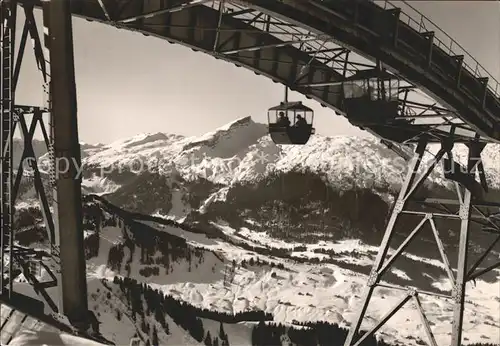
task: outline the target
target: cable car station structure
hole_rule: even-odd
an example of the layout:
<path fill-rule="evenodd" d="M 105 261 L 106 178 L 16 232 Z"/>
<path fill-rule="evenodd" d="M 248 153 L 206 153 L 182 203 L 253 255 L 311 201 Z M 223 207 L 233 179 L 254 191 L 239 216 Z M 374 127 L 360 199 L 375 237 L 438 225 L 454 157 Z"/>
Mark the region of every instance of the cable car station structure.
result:
<path fill-rule="evenodd" d="M 487 144 L 500 142 L 500 85 L 474 58 L 435 24 L 404 2 L 397 2 L 403 9 L 388 1 L 350 0 L 228 0 L 224 1 L 202 0 L 1 0 L 1 134 L 1 253 L 0 280 L 1 302 L 36 318 L 73 326 L 72 330 L 90 337 L 91 316 L 88 312 L 82 222 L 81 183 L 73 166 L 63 174 L 54 165 L 62 159 L 80 164 L 80 149 L 78 139 L 71 15 L 176 43 L 251 70 L 320 103 L 345 117 L 354 125 L 369 131 L 407 160 L 408 172 L 394 205 L 358 311 L 351 322 L 350 331 L 344 346 L 363 345 L 363 339 L 377 332 L 406 302 L 413 301 L 421 317 L 422 326 L 429 345 L 438 346 L 421 303 L 422 296 L 433 293 L 410 287 L 389 286 L 381 282 L 383 276 L 425 224 L 430 224 L 452 288 L 449 294 L 440 296 L 454 304 L 450 346 L 461 346 L 466 283 L 500 266 L 500 262 L 484 265 L 485 259 L 500 242 L 500 203 L 488 199 L 488 191 L 481 154 Z M 37 165 L 32 161 L 33 180 L 39 199 L 51 245 L 46 251 L 23 247 L 17 243 L 13 220 L 20 179 L 23 175 L 23 167 L 13 167 L 13 132 L 18 127 L 24 139 L 23 158 L 34 158 L 32 140 L 36 126 L 41 128 L 53 163 L 51 172 L 52 208 Z M 24 54 L 28 54 L 27 39 L 33 43 L 32 50 L 43 81 L 39 91 L 47 96 L 43 106 L 21 104 L 15 96 Z M 376 286 L 405 291 L 400 303 L 389 309 L 386 316 L 363 334 L 360 329 Z M 456 183 L 456 199 L 430 198 L 418 199 L 417 190 L 441 161 L 449 169 L 444 177 Z M 458 258 L 450 262 L 436 226 L 437 217 L 456 220 Z M 492 233 L 496 238 L 482 256 L 476 259 L 467 255 L 472 223 L 482 225 L 482 231 Z M 392 244 L 395 225 L 404 214 L 418 215 L 422 220 L 401 244 Z M 297 140 L 275 127 L 270 117 L 270 134 L 275 143 L 304 144 L 314 131 L 311 120 L 308 137 Z M 22 272 L 39 297 L 38 301 L 15 292 L 14 280 Z M 466 144 L 469 152 L 468 163 L 463 167 L 453 159 L 452 150 L 456 143 Z M 40 283 L 31 271 L 34 261 L 44 267 L 54 280 Z M 441 146 L 427 167 L 421 167 L 424 153 L 431 143 Z M 286 99 L 271 111 L 308 110 Z M 16 18 L 25 17 L 21 37 L 16 37 Z M 43 24 L 35 21 L 34 10 L 43 10 Z M 59 290 L 60 303 L 54 300 L 53 290 Z M 39 37 L 38 28 L 44 26 L 44 37 Z M 397 249 L 388 259 L 389 246 Z"/>

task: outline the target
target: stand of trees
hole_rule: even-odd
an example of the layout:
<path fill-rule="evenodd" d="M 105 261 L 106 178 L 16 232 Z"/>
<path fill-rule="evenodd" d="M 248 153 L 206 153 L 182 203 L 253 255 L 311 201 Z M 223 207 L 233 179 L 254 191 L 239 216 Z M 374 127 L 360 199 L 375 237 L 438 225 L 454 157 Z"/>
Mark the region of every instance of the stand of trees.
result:
<path fill-rule="evenodd" d="M 171 315 L 174 322 L 186 330 L 197 340 L 209 346 L 229 346 L 227 338 L 220 338 L 221 342 L 204 331 L 202 322 L 200 318 L 206 318 L 226 323 L 235 323 L 243 321 L 256 321 L 261 322 L 252 329 L 252 345 L 258 346 L 271 345 L 284 345 L 283 340 L 288 340 L 295 345 L 316 346 L 337 344 L 342 345 L 347 335 L 347 331 L 337 325 L 324 322 L 303 324 L 301 329 L 283 325 L 263 323 L 267 320 L 272 320 L 272 315 L 259 311 L 251 311 L 233 315 L 197 308 L 187 303 L 179 301 L 170 296 L 164 296 L 157 290 L 153 290 L 148 286 L 131 279 L 115 278 L 115 283 L 119 284 L 123 292 L 127 292 L 134 314 L 144 314 L 141 310 L 138 303 L 132 303 L 133 296 L 137 296 L 136 301 L 141 302 L 142 296 L 146 301 L 146 312 L 153 313 L 157 321 L 168 330 L 168 326 L 165 321 L 165 314 Z M 161 234 L 156 230 L 143 224 L 133 221 L 129 213 L 126 218 L 127 222 L 127 234 L 131 243 L 141 244 L 141 262 L 145 264 L 150 262 L 150 253 L 160 250 L 164 256 L 155 260 L 156 264 L 163 264 L 168 270 L 169 262 L 178 258 L 185 258 L 191 263 L 191 256 L 196 257 L 198 261 L 202 261 L 203 253 L 192 253 L 185 242 L 174 236 Z M 109 266 L 117 265 L 123 261 L 123 247 L 110 250 Z M 259 247 L 258 252 L 264 253 L 284 258 L 290 258 L 288 251 L 274 248 Z M 383 341 L 378 341 L 372 336 L 360 346 L 389 346 Z M 265 264 L 272 266 L 275 264 L 262 261 L 257 258 L 242 262 L 242 266 Z M 143 276 L 157 275 L 156 268 L 145 268 Z M 187 225 L 175 225 L 195 233 L 201 233 Z M 469 344 L 469 346 L 499 346 L 489 343 Z M 242 243 L 238 246 L 252 250 L 256 250 L 249 245 Z M 292 258 L 298 262 L 311 262 L 310 259 Z M 162 220 L 162 224 L 176 222 Z M 278 263 L 277 267 L 283 269 L 283 265 Z M 98 246 L 98 241 L 93 243 Z M 89 238 L 90 242 L 95 239 Z"/>
<path fill-rule="evenodd" d="M 281 325 L 283 324 L 268 324 L 261 322 L 252 329 L 252 346 L 277 346 L 286 345 L 283 341 L 288 341 L 289 346 L 293 344 L 303 346 L 320 346 L 343 345 L 349 331 L 340 327 L 336 324 L 331 324 L 326 322 L 306 323 L 297 323 L 303 328 L 297 328 Z M 378 341 L 372 336 L 363 342 L 360 346 L 391 346 L 382 340 Z"/>
<path fill-rule="evenodd" d="M 231 314 L 198 308 L 167 295 L 163 295 L 158 289 L 154 290 L 149 286 L 134 279 L 127 278 L 115 277 L 114 282 L 126 297 L 132 312 L 132 317 L 134 321 L 141 318 L 141 328 L 149 333 L 149 329 L 144 320 L 144 315 L 153 315 L 156 320 L 164 329 L 167 335 L 169 332 L 169 328 L 165 318 L 167 314 L 171 317 L 174 322 L 188 332 L 196 340 L 212 346 L 218 345 L 223 346 L 229 346 L 227 335 L 223 331 L 222 323 L 237 323 L 245 321 L 259 321 L 272 320 L 273 316 L 262 311 L 247 311 L 235 314 Z M 207 332 L 206 336 L 201 318 L 205 318 L 221 322 L 221 326 L 219 336 L 221 343 L 212 338 Z M 152 342 L 154 346 L 154 340 Z"/>
<path fill-rule="evenodd" d="M 340 327 L 336 324 L 331 324 L 326 322 L 304 323 L 294 323 L 302 328 L 299 329 L 292 326 L 285 326 L 281 324 L 267 323 L 261 322 L 252 329 L 252 346 L 278 346 L 287 345 L 284 341 L 288 341 L 288 345 L 309 346 L 320 346 L 343 345 L 348 334 L 348 330 Z M 363 342 L 360 346 L 392 346 L 382 340 L 378 341 L 373 335 Z M 471 344 L 466 346 L 500 346 L 489 343 L 480 343 L 478 344 Z M 424 346 L 426 343 L 422 343 Z"/>

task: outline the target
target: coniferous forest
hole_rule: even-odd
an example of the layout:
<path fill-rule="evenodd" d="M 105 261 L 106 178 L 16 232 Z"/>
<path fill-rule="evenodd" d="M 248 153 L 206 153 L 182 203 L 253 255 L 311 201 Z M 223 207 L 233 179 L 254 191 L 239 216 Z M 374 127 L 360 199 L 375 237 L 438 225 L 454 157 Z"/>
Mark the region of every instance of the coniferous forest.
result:
<path fill-rule="evenodd" d="M 280 346 L 284 345 L 311 346 L 322 346 L 343 345 L 349 331 L 335 324 L 320 322 L 294 323 L 297 327 L 273 323 L 273 315 L 260 311 L 250 311 L 234 314 L 223 313 L 195 307 L 188 303 L 177 300 L 170 296 L 164 295 L 158 290 L 136 280 L 128 278 L 115 277 L 114 282 L 126 296 L 134 320 L 140 319 L 144 322 L 144 314 L 152 314 L 157 322 L 164 328 L 165 332 L 169 335 L 169 327 L 164 316 L 169 315 L 173 322 L 185 330 L 196 340 L 208 346 L 230 346 L 228 335 L 224 332 L 223 323 L 230 324 L 242 322 L 260 322 L 252 328 L 251 341 L 253 346 Z M 210 332 L 205 332 L 203 325 L 203 318 L 209 319 L 220 322 L 220 329 L 218 335 L 210 335 Z M 382 340 L 377 341 L 373 336 L 364 341 L 361 346 L 392 346 Z M 153 330 L 152 339 L 148 340 L 152 346 L 158 345 L 157 330 Z M 468 346 L 496 346 L 492 344 L 471 344 Z M 141 326 L 142 330 L 149 327 Z"/>
<path fill-rule="evenodd" d="M 154 346 L 159 344 L 156 326 L 150 326 L 145 322 L 144 315 L 151 314 L 168 335 L 169 327 L 165 317 L 170 316 L 174 323 L 189 333 L 195 340 L 208 346 L 229 346 L 228 337 L 223 328 L 223 324 L 230 324 L 244 322 L 259 322 L 252 328 L 251 340 L 253 346 L 280 346 L 284 345 L 309 346 L 343 345 L 348 331 L 338 325 L 324 322 L 295 323 L 291 326 L 272 322 L 273 316 L 263 311 L 248 311 L 235 314 L 231 314 L 198 308 L 153 289 L 149 286 L 134 279 L 115 277 L 114 281 L 126 297 L 134 320 L 140 321 L 141 329 L 150 335 L 149 344 Z M 144 234 L 153 234 L 162 239 L 154 250 L 161 250 L 161 244 L 173 241 L 182 241 L 176 238 L 155 232 L 149 227 L 131 221 L 130 215 L 126 215 L 125 219 L 129 221 L 135 240 L 148 249 L 152 244 L 143 240 Z M 123 261 L 123 245 L 110 248 L 108 265 L 112 268 Z M 93 224 L 91 228 L 96 229 L 103 217 L 99 206 L 91 203 L 92 210 L 87 210 L 88 222 Z M 99 237 L 97 232 L 86 239 L 86 248 L 88 257 L 96 256 L 99 250 Z M 219 335 L 210 335 L 209 331 L 204 330 L 202 319 L 208 319 L 220 322 L 220 328 Z M 370 337 L 360 346 L 389 346 L 387 342 Z M 169 249 L 187 249 L 186 245 L 182 246 L 169 246 Z M 497 346 L 492 344 L 469 344 L 469 346 Z M 176 255 L 181 257 L 192 254 L 182 251 Z M 158 275 L 158 273 L 149 273 L 143 272 L 142 276 Z M 252 258 L 248 265 L 254 265 Z M 115 219 L 103 221 L 112 221 L 116 223 Z M 427 344 L 422 340 L 422 345 Z M 189 231 L 194 231 L 189 227 Z"/>

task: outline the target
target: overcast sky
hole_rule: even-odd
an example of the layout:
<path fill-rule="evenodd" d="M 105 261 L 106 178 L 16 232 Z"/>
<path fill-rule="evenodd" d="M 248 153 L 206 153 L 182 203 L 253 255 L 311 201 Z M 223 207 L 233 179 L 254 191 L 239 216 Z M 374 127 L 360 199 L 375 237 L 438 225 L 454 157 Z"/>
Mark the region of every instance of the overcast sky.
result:
<path fill-rule="evenodd" d="M 74 37 L 80 140 L 88 143 L 107 142 L 145 132 L 163 132 L 187 135 L 199 135 L 244 116 L 251 116 L 255 121 L 266 122 L 266 109 L 282 101 L 284 90 L 282 86 L 252 72 L 178 45 L 172 45 L 162 40 L 79 19 L 74 19 Z M 411 1 L 413 5 L 435 22 L 474 56 L 491 73 L 500 81 L 500 1 L 449 1 Z M 315 110 L 315 125 L 318 133 L 329 135 L 349 135 L 361 133 L 342 118 L 311 100 L 307 100 L 292 92 L 289 98 L 303 101 Z M 43 98 L 32 54 L 28 54 L 23 67 L 16 103 L 40 103 Z"/>

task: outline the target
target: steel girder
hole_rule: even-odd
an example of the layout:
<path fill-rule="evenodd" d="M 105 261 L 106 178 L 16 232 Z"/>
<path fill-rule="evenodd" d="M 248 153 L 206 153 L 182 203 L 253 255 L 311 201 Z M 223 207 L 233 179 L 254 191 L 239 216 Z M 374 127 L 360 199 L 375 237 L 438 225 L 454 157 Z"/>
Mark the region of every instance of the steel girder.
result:
<path fill-rule="evenodd" d="M 48 146 L 49 140 L 43 122 L 42 115 L 45 110 L 39 107 L 15 106 L 15 92 L 18 82 L 22 60 L 27 39 L 30 34 L 34 44 L 35 52 L 41 53 L 42 51 L 38 34 L 34 25 L 33 7 L 25 7 L 25 23 L 21 37 L 20 48 L 17 58 L 14 51 L 15 27 L 17 12 L 17 5 L 15 1 L 1 3 L 2 23 L 1 59 L 3 64 L 2 69 L 2 140 L 0 147 L 2 155 L 2 172 L 1 176 L 2 196 L 2 222 L 1 226 L 2 243 L 0 249 L 0 295 L 2 300 L 11 300 L 16 298 L 13 285 L 15 278 L 22 273 L 28 282 L 49 307 L 57 313 L 58 307 L 46 290 L 57 285 L 58 280 L 52 271 L 53 268 L 49 260 L 49 266 L 43 262 L 50 258 L 49 253 L 19 246 L 15 241 L 17 231 L 13 227 L 15 204 L 23 172 L 27 168 L 32 169 L 34 186 L 38 196 L 47 231 L 52 242 L 54 238 L 54 225 L 41 177 L 34 155 L 32 140 L 37 124 L 40 123 Z M 13 139 L 15 131 L 18 124 L 24 141 L 24 148 L 21 161 L 18 167 L 13 167 Z M 37 267 L 45 269 L 51 279 L 41 283 L 34 272 Z M 32 114 L 32 121 L 28 129 L 27 120 L 28 114 Z M 14 168 L 18 170 L 14 181 Z M 37 55 L 37 63 L 41 57 Z M 25 167 L 26 162 L 29 167 Z"/>
<path fill-rule="evenodd" d="M 72 19 L 70 9 L 70 2 L 53 0 L 44 3 L 45 47 L 49 53 L 50 69 L 50 87 L 49 96 L 51 111 L 51 133 L 52 137 L 51 150 L 54 171 L 52 173 L 56 242 L 61 264 L 61 274 L 59 287 L 61 292 L 61 311 L 69 320 L 71 324 L 81 330 L 85 330 L 90 327 L 90 318 L 87 300 L 87 283 L 83 233 L 82 197 L 81 190 L 81 177 L 78 173 L 81 166 L 81 157 L 77 121 L 77 104 L 74 65 L 72 29 Z"/>
<path fill-rule="evenodd" d="M 413 158 L 408 164 L 407 174 L 398 197 L 395 202 L 379 250 L 360 303 L 360 307 L 352 322 L 350 331 L 344 346 L 360 346 L 364 340 L 378 331 L 407 303 L 412 300 L 421 319 L 422 326 L 429 345 L 438 346 L 431 327 L 431 321 L 427 318 L 422 302 L 422 296 L 432 296 L 451 300 L 453 311 L 451 334 L 451 346 L 462 346 L 462 339 L 466 283 L 500 267 L 500 261 L 491 261 L 485 266 L 485 261 L 495 248 L 500 252 L 500 203 L 481 201 L 482 193 L 470 187 L 467 182 L 462 184 L 455 181 L 456 199 L 433 198 L 429 197 L 422 199 L 417 196 L 418 189 L 422 187 L 424 182 L 446 155 L 451 159 L 453 142 L 446 142 L 424 169 L 420 169 L 428 142 L 423 139 L 416 148 Z M 451 288 L 450 293 L 446 294 L 410 287 L 404 288 L 382 282 L 384 274 L 389 272 L 395 261 L 404 255 L 405 251 L 412 241 L 417 238 L 426 224 L 430 225 L 435 243 Z M 360 329 L 376 287 L 404 292 L 402 299 L 365 333 L 360 333 Z M 449 244 L 444 244 L 436 223 L 437 219 L 456 220 L 459 233 L 457 257 L 455 269 L 450 263 Z M 495 237 L 482 253 L 470 263 L 470 226 L 473 222 L 483 227 L 482 231 L 492 233 Z M 476 141 L 468 143 L 469 153 L 467 165 L 462 171 L 475 181 L 476 173 L 482 165 L 481 153 L 486 145 Z M 394 244 L 395 227 L 404 215 L 413 215 L 420 218 L 418 225 L 406 236 L 400 244 Z M 388 253 L 393 245 L 395 249 L 390 257 Z"/>
<path fill-rule="evenodd" d="M 389 70 L 402 75 L 418 85 L 425 93 L 448 109 L 454 110 L 461 119 L 473 127 L 474 131 L 493 140 L 500 141 L 500 94 L 498 82 L 483 71 L 483 75 L 464 66 L 463 56 L 458 57 L 441 47 L 442 42 L 435 36 L 435 32 L 428 31 L 423 27 L 416 29 L 399 19 L 403 14 L 400 9 L 393 7 L 380 7 L 375 2 L 364 0 L 335 0 L 323 1 L 315 0 L 303 1 L 293 0 L 277 1 L 255 0 L 237 0 L 237 2 L 249 7 L 260 10 L 321 35 L 327 35 L 361 55 L 382 61 Z M 423 15 L 418 20 L 427 20 Z M 458 44 L 448 36 L 452 43 Z M 493 87 L 488 83 L 493 80 Z"/>
<path fill-rule="evenodd" d="M 357 71 L 375 67 L 389 62 L 393 68 L 398 62 L 384 53 L 384 61 L 377 61 L 373 51 L 362 45 L 364 41 L 352 26 L 352 18 L 348 18 L 346 26 L 355 37 L 333 30 L 329 25 L 335 13 L 310 7 L 311 2 L 285 1 L 183 1 L 165 0 L 149 1 L 123 0 L 79 0 L 71 3 L 71 10 L 74 15 L 112 25 L 116 27 L 166 39 L 172 43 L 178 43 L 251 70 L 289 87 L 337 111 L 341 109 L 340 89 L 342 81 Z M 426 85 L 427 89 L 417 86 L 402 75 L 393 72 L 404 84 L 401 90 L 402 117 L 417 119 L 420 123 L 415 125 L 422 134 L 411 141 L 419 144 L 419 153 L 424 143 L 448 141 L 469 143 L 473 138 L 477 143 L 491 140 L 483 135 L 492 137 L 492 132 L 485 126 L 465 121 L 479 114 L 478 118 L 487 117 L 495 101 L 488 92 L 482 101 L 483 109 L 478 109 L 478 92 L 469 90 L 463 95 L 459 91 L 445 97 L 441 93 L 439 76 L 428 72 L 413 61 L 411 66 L 402 66 L 400 70 L 413 80 Z M 461 338 L 461 319 L 463 315 L 463 291 L 468 223 L 478 221 L 485 224 L 485 231 L 496 232 L 497 223 L 495 217 L 490 212 L 479 209 L 479 214 L 462 220 L 459 262 L 459 278 L 455 280 L 455 310 L 454 343 Z M 464 210 L 468 210 L 467 205 L 479 208 L 487 203 L 472 204 L 470 190 L 461 193 L 457 203 Z M 496 266 L 496 264 L 474 272 L 487 255 L 483 255 L 467 272 L 469 280 Z M 457 218 L 454 212 L 442 213 L 426 213 L 423 221 L 431 223 L 433 218 L 447 216 Z M 458 104 L 457 99 L 471 102 L 473 110 L 449 106 Z M 409 177 L 403 190 L 411 195 L 417 186 L 410 183 L 415 177 Z M 380 267 L 389 242 L 384 241 L 377 263 Z M 411 95 L 421 92 L 431 96 L 428 103 Z M 447 201 L 427 199 L 421 203 L 446 205 Z M 418 291 L 412 290 L 402 303 L 413 297 L 418 305 Z M 412 210 L 400 210 L 398 206 L 391 219 L 395 223 L 398 215 Z M 432 48 L 433 36 L 427 33 L 422 33 Z M 457 78 L 468 74 L 459 65 Z M 425 74 L 425 79 L 417 78 L 414 71 Z M 386 240 L 391 237 L 391 225 L 388 226 Z M 357 322 L 358 328 L 364 314 L 363 308 Z M 398 11 L 388 10 L 388 14 L 398 16 Z M 402 199 L 409 197 L 401 193 L 399 207 Z M 29 0 L 31 4 L 40 5 L 38 1 Z M 458 133 L 460 129 L 465 130 L 468 134 Z M 462 83 L 454 81 L 459 88 Z M 418 229 L 411 233 L 416 236 Z M 395 43 L 400 43 L 395 35 Z M 345 39 L 339 43 L 339 37 Z"/>
<path fill-rule="evenodd" d="M 123 28 L 161 37 L 187 46 L 252 70 L 283 84 L 336 110 L 341 109 L 339 94 L 342 80 L 360 70 L 377 67 L 378 61 L 365 59 L 351 49 L 335 41 L 334 35 L 325 35 L 326 30 L 319 30 L 312 25 L 312 18 L 308 27 L 301 22 L 308 5 L 304 1 L 302 11 L 290 12 L 274 10 L 286 5 L 272 1 L 224 1 L 204 2 L 184 1 L 183 11 L 178 11 L 181 2 L 150 3 L 150 8 L 145 8 L 144 2 L 122 2 L 122 6 L 117 6 L 117 1 L 103 1 L 108 7 L 90 10 L 90 4 L 75 9 L 75 13 Z M 445 207 L 447 211 L 426 212 L 422 216 L 422 222 L 406 239 L 391 258 L 384 263 L 384 258 L 388 251 L 393 229 L 399 215 L 421 213 L 409 208 L 407 203 L 443 156 L 449 154 L 452 144 L 460 142 L 471 145 L 471 158 L 480 157 L 480 152 L 473 148 L 483 148 L 483 143 L 492 140 L 477 135 L 478 128 L 464 121 L 463 114 L 458 112 L 436 96 L 426 103 L 410 95 L 423 91 L 413 83 L 398 75 L 405 84 L 401 90 L 402 118 L 412 118 L 418 120 L 422 133 L 411 142 L 418 143 L 417 156 L 410 164 L 409 175 L 394 209 L 361 309 L 346 344 L 351 346 L 358 331 L 375 285 L 380 285 L 380 278 L 418 233 L 424 223 L 430 223 L 441 256 L 445 264 L 446 272 L 452 283 L 453 295 L 441 295 L 412 288 L 406 297 L 374 328 L 363 338 L 374 333 L 400 308 L 412 298 L 415 302 L 430 343 L 435 346 L 435 340 L 421 303 L 420 295 L 432 294 L 454 300 L 454 324 L 452 332 L 452 346 L 458 346 L 461 340 L 463 311 L 465 298 L 465 282 L 496 268 L 498 262 L 477 270 L 491 251 L 499 242 L 498 237 L 468 269 L 466 264 L 469 223 L 481 223 L 485 232 L 497 231 L 500 223 L 492 217 L 491 208 L 499 208 L 498 204 L 472 200 L 472 191 L 462 187 L 458 188 L 457 211 L 445 205 L 451 201 L 439 199 L 421 201 L 421 205 L 437 204 L 437 208 Z M 458 219 L 460 223 L 460 235 L 458 261 L 456 278 L 451 268 L 434 219 L 443 217 Z M 429 169 L 417 178 L 415 173 L 426 145 L 431 142 L 452 143 L 444 146 Z M 296 1 L 284 1 L 288 6 L 296 6 Z M 471 165 L 470 169 L 476 169 L 476 165 Z"/>
<path fill-rule="evenodd" d="M 2 156 L 1 175 L 2 237 L 0 267 L 0 298 L 2 302 L 16 306 L 28 304 L 29 299 L 17 293 L 12 283 L 21 272 L 34 290 L 56 316 L 68 320 L 77 330 L 86 330 L 92 317 L 88 312 L 81 207 L 81 180 L 76 174 L 80 164 L 80 152 L 76 122 L 76 92 L 75 88 L 72 46 L 71 14 L 67 2 L 63 1 L 44 2 L 44 48 L 38 33 L 33 11 L 34 3 L 11 0 L 0 2 L 2 33 L 1 41 L 2 81 L 1 125 L 2 138 L 0 149 Z M 45 227 L 49 237 L 49 247 L 45 250 L 36 250 L 21 246 L 16 241 L 16 235 L 24 230 L 14 230 L 14 208 L 20 188 L 21 179 L 30 179 L 38 196 Z M 44 83 L 40 87 L 46 97 L 44 107 L 15 105 L 15 94 L 28 37 L 31 38 L 36 62 Z M 31 143 L 38 125 L 41 131 L 51 158 L 50 184 L 53 191 L 53 214 L 49 206 L 50 200 L 42 180 L 42 175 Z M 19 167 L 13 167 L 13 139 L 16 128 L 20 130 L 24 142 L 24 146 Z M 25 20 L 17 55 L 14 44 L 18 4 L 23 9 Z M 35 271 L 42 267 L 51 279 L 41 283 Z M 48 117 L 50 126 L 48 130 L 44 122 L 44 115 Z M 54 292 L 59 297 L 59 304 L 55 303 Z M 64 164 L 59 168 L 56 163 Z"/>
<path fill-rule="evenodd" d="M 2 93 L 1 95 L 2 99 L 0 104 L 1 118 L 0 130 L 1 134 L 0 151 L 1 158 L 0 167 L 1 219 L 1 236 L 0 283 L 0 293 L 5 294 L 5 278 L 9 281 L 7 291 L 10 296 L 12 290 L 12 281 L 7 278 L 7 273 L 12 274 L 14 269 L 12 258 L 14 251 L 14 235 L 12 227 L 13 221 L 12 184 L 13 166 L 13 143 L 12 138 L 13 134 L 14 102 L 13 77 L 14 65 L 12 52 L 15 46 L 14 44 L 17 6 L 13 4 L 2 2 L 0 5 L 0 45 L 1 69 L 0 73 Z M 9 259 L 7 263 L 7 252 Z"/>
<path fill-rule="evenodd" d="M 326 30 L 321 31 L 293 17 L 288 18 L 277 12 L 271 11 L 277 6 L 276 1 L 266 1 L 264 7 L 259 1 L 217 1 L 199 0 L 195 1 L 179 0 L 147 1 L 119 0 L 82 0 L 72 3 L 72 14 L 120 28 L 166 39 L 171 43 L 178 43 L 251 70 L 286 85 L 292 89 L 318 101 L 324 106 L 342 114 L 342 107 L 340 94 L 342 81 L 360 70 L 375 68 L 380 63 L 385 66 L 383 61 L 363 55 L 347 46 Z M 417 134 L 407 142 L 417 143 L 420 134 L 430 134 L 429 141 L 438 143 L 452 134 L 455 140 L 465 142 L 474 136 L 477 129 L 461 119 L 462 115 L 436 98 L 427 96 L 428 92 L 409 81 L 404 76 L 396 74 L 401 81 L 400 98 L 400 117 L 413 120 L 413 131 Z M 398 131 L 393 125 L 386 125 L 386 129 Z M 305 4 L 311 13 L 315 8 Z M 363 129 L 373 133 L 368 127 Z"/>

